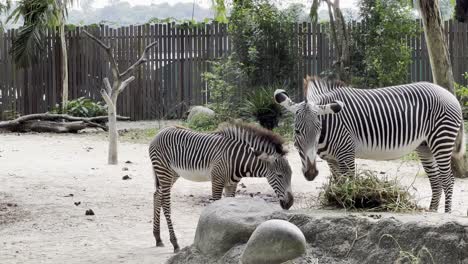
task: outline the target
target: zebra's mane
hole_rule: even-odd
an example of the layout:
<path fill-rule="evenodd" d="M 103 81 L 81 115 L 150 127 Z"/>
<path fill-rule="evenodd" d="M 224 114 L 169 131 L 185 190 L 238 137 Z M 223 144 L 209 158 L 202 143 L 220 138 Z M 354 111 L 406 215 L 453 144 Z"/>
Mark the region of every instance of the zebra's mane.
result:
<path fill-rule="evenodd" d="M 287 153 L 287 151 L 284 146 L 285 142 L 283 138 L 267 129 L 262 128 L 258 126 L 241 122 L 233 122 L 229 123 L 225 123 L 220 125 L 218 129 L 215 133 L 226 137 L 232 139 L 244 142 L 248 144 L 256 150 L 265 152 L 268 154 L 272 154 L 277 153 L 283 156 Z"/>
<path fill-rule="evenodd" d="M 310 77 L 312 76 L 307 76 L 304 80 L 303 85 L 304 93 L 304 97 L 309 101 L 316 101 L 317 97 L 323 94 L 336 90 L 340 89 L 348 86 L 344 82 L 337 80 L 328 80 L 322 79 L 316 76 Z"/>

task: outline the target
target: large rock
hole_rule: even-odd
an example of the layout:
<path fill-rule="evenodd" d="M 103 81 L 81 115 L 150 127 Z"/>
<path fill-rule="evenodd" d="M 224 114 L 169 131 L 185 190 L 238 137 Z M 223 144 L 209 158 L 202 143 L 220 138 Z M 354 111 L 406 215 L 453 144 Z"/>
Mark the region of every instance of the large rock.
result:
<path fill-rule="evenodd" d="M 267 216 L 263 214 L 249 214 L 254 218 L 259 215 L 259 220 L 252 219 L 248 221 L 256 222 L 277 219 L 285 220 L 297 226 L 303 233 L 307 241 L 307 254 L 288 262 L 292 264 L 308 264 L 312 263 L 329 264 L 371 264 L 375 263 L 384 264 L 407 263 L 409 253 L 417 257 L 420 263 L 455 263 L 468 264 L 468 218 L 447 214 L 443 214 L 420 212 L 412 214 L 372 213 L 352 213 L 334 210 L 296 210 L 292 211 L 278 210 Z M 169 260 L 167 264 L 239 264 L 247 243 L 240 242 L 231 247 L 225 254 L 216 256 L 206 254 L 194 246 L 183 248 L 180 253 Z M 203 234 L 204 240 L 197 242 L 197 247 L 201 248 L 200 243 L 209 243 L 211 247 L 216 248 L 217 244 L 225 250 L 227 246 L 221 235 L 213 242 L 209 242 L 209 234 Z M 254 210 L 264 211 L 263 204 L 248 198 L 241 202 L 243 206 L 253 205 Z M 218 220 L 220 215 L 227 214 L 224 205 L 215 204 L 215 208 L 206 208 L 210 210 L 221 210 L 216 216 Z M 236 222 L 240 218 L 227 215 L 222 220 Z M 210 232 L 209 222 L 204 220 L 205 226 L 202 231 Z M 223 226 L 231 231 L 226 231 L 232 235 L 232 222 Z M 216 232 L 223 229 L 219 222 L 213 228 Z M 224 199 L 217 203 L 227 203 L 229 199 Z M 230 240 L 231 245 L 237 240 Z M 247 214 L 244 218 L 250 218 Z M 211 215 L 207 213 L 204 217 Z"/>
<path fill-rule="evenodd" d="M 306 253 L 306 240 L 300 229 L 295 225 L 283 220 L 268 220 L 257 227 L 248 242 L 241 258 L 243 264 L 279 264 L 296 258 Z"/>
<path fill-rule="evenodd" d="M 215 114 L 216 113 L 212 110 L 206 107 L 202 106 L 192 106 L 188 111 L 187 121 L 190 122 L 195 116 L 199 115 L 203 115 L 214 116 Z"/>
<path fill-rule="evenodd" d="M 196 231 L 194 245 L 198 250 L 204 254 L 216 256 L 221 256 L 235 245 L 241 243 L 246 243 L 258 225 L 269 219 L 273 212 L 280 209 L 279 206 L 275 206 L 267 203 L 262 199 L 256 198 L 224 198 L 215 202 L 204 209 L 200 217 Z"/>

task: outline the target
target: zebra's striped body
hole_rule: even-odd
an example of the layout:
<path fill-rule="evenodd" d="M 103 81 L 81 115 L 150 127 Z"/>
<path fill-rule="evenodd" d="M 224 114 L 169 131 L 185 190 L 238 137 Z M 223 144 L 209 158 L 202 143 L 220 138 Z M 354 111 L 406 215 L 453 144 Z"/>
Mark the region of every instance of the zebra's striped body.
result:
<path fill-rule="evenodd" d="M 169 127 L 162 130 L 158 133 L 151 143 L 149 149 L 150 156 L 154 170 L 156 189 L 154 196 L 154 216 L 153 231 L 157 246 L 163 246 L 160 236 L 160 208 L 162 207 L 169 227 L 170 239 L 175 251 L 179 249 L 170 217 L 170 189 L 179 177 L 194 181 L 212 181 L 212 199 L 216 200 L 221 198 L 224 188 L 226 196 L 231 197 L 235 196 L 236 186 L 242 177 L 266 177 L 268 181 L 278 196 L 282 207 L 287 209 L 294 203 L 290 185 L 291 177 L 291 170 L 287 161 L 284 156 L 283 141 L 270 132 L 248 125 L 236 124 L 227 126 L 213 133 L 201 133 L 178 127 Z"/>
<path fill-rule="evenodd" d="M 315 166 L 315 153 L 328 162 L 333 175 L 355 173 L 355 158 L 378 160 L 397 159 L 416 149 L 430 181 L 433 194 L 430 209 L 437 210 L 442 189 L 445 193 L 445 211 L 450 212 L 454 179 L 450 164 L 453 152 L 463 155 L 464 150 L 460 149 L 454 150 L 454 143 L 462 125 L 462 114 L 460 105 L 456 98 L 446 90 L 434 84 L 424 82 L 377 89 L 355 89 L 339 84 L 316 79 L 308 79 L 305 84 L 307 101 L 294 105 L 282 91 L 276 91 L 275 96 L 276 100 L 287 108 L 295 112 L 295 144 L 302 156 L 304 173 L 307 179 L 312 180 L 318 173 Z"/>

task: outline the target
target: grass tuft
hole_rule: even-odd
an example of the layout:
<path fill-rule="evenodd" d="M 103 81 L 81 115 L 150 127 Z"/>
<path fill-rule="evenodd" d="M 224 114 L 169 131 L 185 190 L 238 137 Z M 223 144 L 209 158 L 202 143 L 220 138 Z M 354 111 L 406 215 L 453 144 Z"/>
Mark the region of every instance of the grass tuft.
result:
<path fill-rule="evenodd" d="M 361 170 L 352 178 L 343 176 L 336 180 L 331 180 L 323 186 L 323 190 L 320 195 L 321 202 L 322 206 L 342 208 L 349 210 L 383 211 L 398 212 L 408 212 L 420 210 L 413 200 L 411 195 L 408 190 L 399 185 L 395 180 L 380 179 L 375 172 L 368 170 Z"/>

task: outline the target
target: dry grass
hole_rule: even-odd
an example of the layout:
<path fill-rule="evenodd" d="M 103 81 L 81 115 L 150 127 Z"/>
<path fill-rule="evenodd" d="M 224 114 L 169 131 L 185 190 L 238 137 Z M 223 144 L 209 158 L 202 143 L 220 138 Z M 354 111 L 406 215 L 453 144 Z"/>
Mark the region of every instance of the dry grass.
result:
<path fill-rule="evenodd" d="M 322 206 L 342 208 L 349 210 L 358 209 L 358 210 L 375 211 L 408 212 L 419 210 L 407 188 L 402 187 L 396 180 L 390 180 L 378 177 L 375 172 L 368 170 L 360 170 L 354 178 L 342 177 L 338 180 L 332 181 L 324 185 L 320 196 Z"/>

